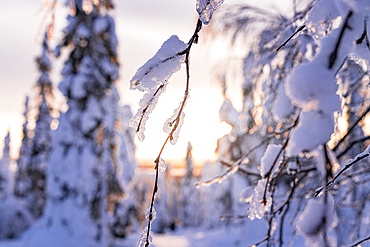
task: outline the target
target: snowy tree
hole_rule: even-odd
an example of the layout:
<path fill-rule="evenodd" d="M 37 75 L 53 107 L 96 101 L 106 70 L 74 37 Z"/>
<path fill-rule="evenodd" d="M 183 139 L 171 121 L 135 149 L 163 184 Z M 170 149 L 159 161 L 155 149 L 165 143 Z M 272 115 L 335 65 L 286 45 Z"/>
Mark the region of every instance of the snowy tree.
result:
<path fill-rule="evenodd" d="M 55 48 L 55 53 L 58 57 L 63 49 L 71 48 L 69 55 L 62 71 L 63 78 L 58 87 L 67 100 L 68 110 L 60 116 L 58 129 L 53 133 L 53 147 L 47 168 L 47 183 L 48 199 L 43 217 L 26 234 L 25 239 L 32 239 L 31 246 L 48 245 L 49 235 L 63 246 L 114 246 L 115 236 L 111 231 L 110 224 L 113 220 L 114 204 L 123 197 L 124 191 L 121 179 L 118 175 L 119 167 L 118 161 L 119 157 L 115 127 L 118 117 L 118 93 L 114 83 L 118 78 L 117 43 L 114 20 L 108 13 L 113 7 L 112 1 L 93 1 L 77 0 L 71 2 L 71 12 L 68 18 L 68 25 L 64 31 L 64 40 Z"/>
<path fill-rule="evenodd" d="M 10 135 L 9 130 L 8 132 L 4 139 L 4 146 L 1 160 L 0 161 L 0 202 L 6 200 L 10 193 L 10 173 L 9 171 L 11 159 L 9 154 L 10 148 L 9 143 L 10 145 Z"/>
<path fill-rule="evenodd" d="M 23 129 L 23 137 L 22 144 L 18 161 L 18 170 L 16 174 L 15 183 L 14 195 L 23 201 L 24 206 L 28 209 L 35 219 L 41 215 L 46 201 L 46 176 L 45 171 L 51 149 L 51 131 L 50 126 L 53 118 L 50 114 L 51 103 L 49 103 L 52 99 L 52 84 L 49 77 L 49 73 L 51 69 L 51 62 L 48 56 L 49 50 L 47 42 L 47 37 L 46 33 L 42 46 L 42 55 L 36 59 L 40 73 L 41 74 L 36 84 L 39 91 L 37 100 L 38 104 L 38 111 L 36 119 L 36 126 L 32 131 L 28 130 L 28 107 L 26 102 L 26 110 L 24 115 L 26 119 Z"/>
<path fill-rule="evenodd" d="M 194 166 L 192 158 L 192 146 L 190 142 L 188 144 L 185 161 L 186 173 L 182 179 L 179 187 L 178 198 L 178 216 L 182 227 L 196 227 L 201 225 L 204 221 L 203 217 L 205 212 L 201 209 L 206 205 L 201 205 L 204 203 L 199 192 L 196 188 L 195 185 L 197 181 L 193 173 Z"/>
<path fill-rule="evenodd" d="M 228 171 L 208 182 L 221 181 L 235 171 L 248 174 L 249 187 L 242 193 L 242 200 L 248 203 L 249 209 L 245 215 L 236 217 L 247 217 L 251 220 L 265 218 L 265 237 L 258 242 L 245 243 L 258 245 L 264 243 L 268 246 L 281 246 L 291 244 L 313 246 L 336 246 L 353 243 L 358 244 L 368 239 L 369 229 L 365 227 L 367 217 L 368 199 L 368 147 L 366 150 L 366 123 L 359 125 L 369 111 L 368 100 L 368 68 L 370 51 L 367 32 L 368 13 L 366 9 L 367 1 L 293 1 L 294 14 L 290 17 L 285 17 L 272 11 L 245 5 L 238 5 L 226 8 L 215 16 L 213 28 L 231 37 L 231 43 L 243 42 L 245 36 L 251 39 L 246 42 L 249 48 L 243 62 L 243 109 L 240 113 L 233 109 L 229 102 L 225 102 L 220 111 L 220 117 L 233 126 L 233 131 L 219 142 L 218 148 L 221 152 L 221 161 L 229 166 Z M 317 190 L 320 185 L 325 185 Z"/>
<path fill-rule="evenodd" d="M 8 133 L 4 140 L 4 145 L 3 156 L 0 162 L 0 228 L 0 239 L 4 239 L 19 238 L 21 234 L 24 230 L 28 228 L 33 221 L 31 214 L 26 210 L 21 201 L 17 200 L 13 195 L 12 191 L 10 171 L 10 163 L 12 160 L 9 154 L 9 150 L 10 136 L 8 131 Z"/>

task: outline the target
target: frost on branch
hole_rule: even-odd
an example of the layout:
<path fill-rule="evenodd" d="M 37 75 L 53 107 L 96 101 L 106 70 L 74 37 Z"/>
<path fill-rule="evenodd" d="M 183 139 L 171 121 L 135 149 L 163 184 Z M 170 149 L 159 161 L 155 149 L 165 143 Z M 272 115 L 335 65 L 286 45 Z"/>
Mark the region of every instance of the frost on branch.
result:
<path fill-rule="evenodd" d="M 185 60 L 185 54 L 181 53 L 187 48 L 187 44 L 183 42 L 175 35 L 172 35 L 168 40 L 164 42 L 162 46 L 154 56 L 146 62 L 143 66 L 138 69 L 136 73 L 133 77 L 130 82 L 130 89 L 132 90 L 136 89 L 143 92 L 152 90 L 156 88 L 158 84 L 162 83 L 162 84 L 172 76 L 172 74 L 176 72 L 180 69 L 181 65 Z"/>
<path fill-rule="evenodd" d="M 199 12 L 199 17 L 202 22 L 206 25 L 209 24 L 213 14 L 216 10 L 224 1 L 225 0 L 197 0 L 196 7 L 198 14 Z"/>
<path fill-rule="evenodd" d="M 179 107 L 174 110 L 174 114 L 165 122 L 163 129 L 164 132 L 167 133 L 171 134 L 170 139 L 171 144 L 174 145 L 175 145 L 179 136 L 179 133 L 181 128 L 184 121 L 185 113 L 181 110 L 185 107 L 186 103 L 187 102 L 181 102 L 179 106 Z M 185 100 L 187 99 L 186 97 Z"/>
<path fill-rule="evenodd" d="M 168 84 L 168 83 L 167 79 L 163 84 L 159 85 L 157 89 L 152 89 L 144 95 L 144 97 L 140 100 L 139 105 L 139 109 L 135 115 L 131 120 L 129 126 L 134 129 L 137 133 L 138 138 L 140 141 L 144 141 L 145 137 L 144 133 L 145 129 L 146 122 L 149 118 L 149 114 L 152 112 L 156 105 L 158 101 L 159 96 L 163 93 L 164 93 Z"/>

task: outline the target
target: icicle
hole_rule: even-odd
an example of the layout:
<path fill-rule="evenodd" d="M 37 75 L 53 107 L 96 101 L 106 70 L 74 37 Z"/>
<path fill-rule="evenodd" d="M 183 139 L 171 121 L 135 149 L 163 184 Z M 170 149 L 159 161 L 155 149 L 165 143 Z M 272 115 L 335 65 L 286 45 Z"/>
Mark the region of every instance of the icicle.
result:
<path fill-rule="evenodd" d="M 145 129 L 146 122 L 149 118 L 149 114 L 154 110 L 158 101 L 159 96 L 163 93 L 164 93 L 169 82 L 167 80 L 155 90 L 151 90 L 143 96 L 139 103 L 140 108 L 139 109 L 135 115 L 131 120 L 129 124 L 130 127 L 134 129 L 137 133 L 138 138 L 140 141 L 144 141 L 145 137 L 144 133 Z"/>

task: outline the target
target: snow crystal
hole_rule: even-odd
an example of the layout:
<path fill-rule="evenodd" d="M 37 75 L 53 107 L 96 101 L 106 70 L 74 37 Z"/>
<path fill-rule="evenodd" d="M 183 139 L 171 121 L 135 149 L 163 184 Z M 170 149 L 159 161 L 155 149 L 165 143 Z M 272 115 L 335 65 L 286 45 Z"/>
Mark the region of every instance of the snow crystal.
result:
<path fill-rule="evenodd" d="M 134 76 L 130 82 L 130 89 L 132 90 L 136 89 L 143 92 L 156 88 L 159 83 L 163 83 L 171 77 L 173 73 L 177 72 L 180 68 L 185 59 L 184 55 L 178 54 L 183 51 L 187 48 L 187 44 L 181 41 L 177 36 L 173 35 L 167 40 L 153 57 L 146 62 L 143 66 L 139 68 Z"/>
<path fill-rule="evenodd" d="M 200 20 L 206 25 L 210 23 L 213 14 L 216 10 L 224 1 L 225 0 L 197 0 L 196 7 L 197 11 L 199 15 Z"/>
<path fill-rule="evenodd" d="M 165 172 L 167 168 L 167 166 L 165 162 L 162 158 L 159 158 L 158 168 L 160 172 Z"/>
<path fill-rule="evenodd" d="M 135 115 L 130 121 L 129 126 L 134 129 L 137 133 L 138 138 L 140 141 L 144 141 L 145 137 L 144 133 L 145 129 L 146 122 L 149 118 L 149 116 L 153 110 L 155 108 L 158 101 L 159 96 L 163 93 L 164 93 L 169 82 L 166 80 L 163 84 L 159 86 L 157 90 L 151 90 L 143 96 L 139 103 L 139 107 L 140 107 Z"/>
<path fill-rule="evenodd" d="M 179 117 L 179 112 L 182 106 L 182 101 L 179 106 L 179 107 L 174 110 L 174 114 L 166 121 L 164 125 L 163 130 L 166 133 L 172 133 L 171 138 L 170 136 L 170 141 L 172 145 L 175 145 L 179 136 L 179 133 L 181 128 L 184 121 L 185 113 L 182 111 Z M 186 103 L 185 101 L 184 108 Z"/>
<path fill-rule="evenodd" d="M 279 167 L 279 164 L 282 159 L 282 155 L 281 153 L 274 165 L 274 162 L 282 147 L 282 145 L 278 145 L 270 144 L 267 148 L 261 160 L 261 176 L 264 178 L 270 170 L 273 164 L 274 166 L 271 172 L 270 177 L 276 172 Z"/>

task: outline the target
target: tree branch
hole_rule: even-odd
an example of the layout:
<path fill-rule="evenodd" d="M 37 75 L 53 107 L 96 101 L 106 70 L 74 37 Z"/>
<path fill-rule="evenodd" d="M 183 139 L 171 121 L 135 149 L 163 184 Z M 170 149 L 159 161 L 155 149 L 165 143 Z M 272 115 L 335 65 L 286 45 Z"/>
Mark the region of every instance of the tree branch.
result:
<path fill-rule="evenodd" d="M 329 58 L 329 62 L 328 67 L 330 70 L 333 66 L 337 58 L 337 55 L 341 41 L 343 37 L 344 33 L 347 28 L 349 29 L 353 29 L 348 25 L 348 21 L 349 19 L 353 14 L 352 10 L 351 9 L 347 16 L 344 23 L 339 36 L 335 47 L 333 51 L 330 55 Z"/>

